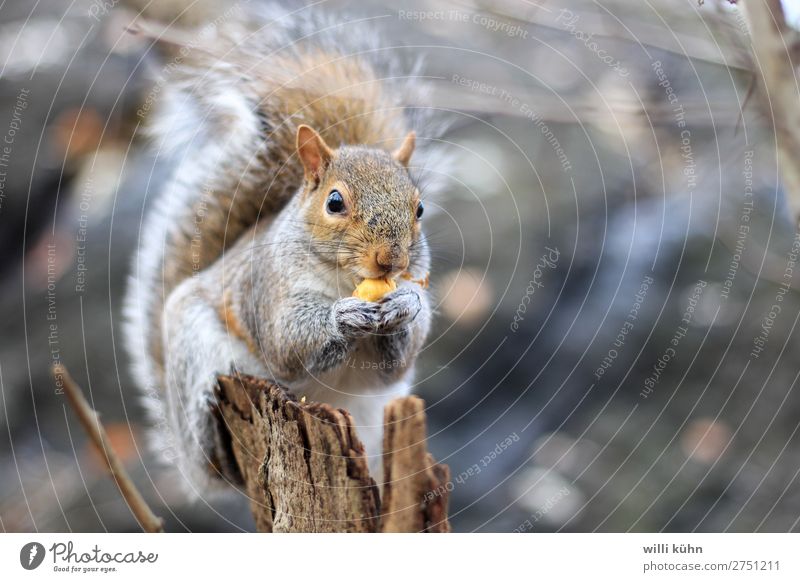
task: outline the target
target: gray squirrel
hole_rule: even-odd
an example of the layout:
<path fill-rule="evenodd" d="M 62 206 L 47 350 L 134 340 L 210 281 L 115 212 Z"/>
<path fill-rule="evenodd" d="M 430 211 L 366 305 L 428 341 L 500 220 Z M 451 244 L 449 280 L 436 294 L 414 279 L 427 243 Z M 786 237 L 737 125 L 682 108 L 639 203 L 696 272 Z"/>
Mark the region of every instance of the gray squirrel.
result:
<path fill-rule="evenodd" d="M 186 35 L 157 35 L 180 48 L 160 89 L 150 125 L 155 144 L 172 152 L 175 166 L 143 224 L 125 305 L 127 346 L 153 422 L 155 448 L 181 472 L 187 491 L 198 496 L 227 489 L 241 479 L 212 412 L 217 375 L 240 372 L 269 378 L 289 388 L 294 394 L 348 410 L 353 416 L 372 471 L 380 467 L 384 405 L 411 390 L 415 361 L 429 331 L 432 312 L 426 284 L 430 263 L 427 241 L 420 228 L 425 207 L 410 164 L 413 153 L 416 167 L 435 162 L 441 175 L 437 139 L 416 139 L 414 128 L 435 137 L 429 109 L 405 105 L 425 97 L 414 70 L 404 73 L 392 53 L 376 44 L 377 34 L 371 25 L 336 23 L 308 12 L 288 14 L 274 4 L 268 13 L 228 19 L 205 31 L 204 43 L 186 49 Z M 392 278 L 398 287 L 376 302 L 352 297 L 355 286 L 364 278 Z"/>

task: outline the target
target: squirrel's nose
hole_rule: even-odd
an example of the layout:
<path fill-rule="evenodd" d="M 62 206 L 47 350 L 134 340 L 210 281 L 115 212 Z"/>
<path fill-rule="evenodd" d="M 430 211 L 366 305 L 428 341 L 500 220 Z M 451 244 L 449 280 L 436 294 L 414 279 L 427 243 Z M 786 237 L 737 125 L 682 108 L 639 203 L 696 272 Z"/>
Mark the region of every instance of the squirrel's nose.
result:
<path fill-rule="evenodd" d="M 409 262 L 408 254 L 401 251 L 398 245 L 381 247 L 377 250 L 375 256 L 375 262 L 379 269 L 383 270 L 386 274 L 391 274 L 400 273 L 404 271 L 408 268 Z"/>

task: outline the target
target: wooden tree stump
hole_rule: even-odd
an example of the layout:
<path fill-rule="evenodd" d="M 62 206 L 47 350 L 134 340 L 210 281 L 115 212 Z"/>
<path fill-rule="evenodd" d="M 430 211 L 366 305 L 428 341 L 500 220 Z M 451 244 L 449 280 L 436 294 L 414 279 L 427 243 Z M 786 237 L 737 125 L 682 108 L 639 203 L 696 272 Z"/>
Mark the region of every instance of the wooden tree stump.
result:
<path fill-rule="evenodd" d="M 423 401 L 416 397 L 400 398 L 390 403 L 385 411 L 383 512 L 376 482 L 369 474 L 362 444 L 358 438 L 349 412 L 320 403 L 302 403 L 281 387 L 261 378 L 242 375 L 220 377 L 218 389 L 219 414 L 230 435 L 232 450 L 249 496 L 257 530 L 264 532 L 448 532 L 446 483 L 450 479 L 447 465 L 437 464 L 425 448 L 426 426 Z"/>
<path fill-rule="evenodd" d="M 448 465 L 437 464 L 425 447 L 426 428 L 424 408 L 424 401 L 416 397 L 407 397 L 392 401 L 384 410 L 384 428 L 383 457 L 385 485 L 383 495 L 383 506 L 381 525 L 381 532 L 420 532 L 442 533 L 451 531 L 447 516 L 448 493 L 446 486 L 450 479 Z"/>

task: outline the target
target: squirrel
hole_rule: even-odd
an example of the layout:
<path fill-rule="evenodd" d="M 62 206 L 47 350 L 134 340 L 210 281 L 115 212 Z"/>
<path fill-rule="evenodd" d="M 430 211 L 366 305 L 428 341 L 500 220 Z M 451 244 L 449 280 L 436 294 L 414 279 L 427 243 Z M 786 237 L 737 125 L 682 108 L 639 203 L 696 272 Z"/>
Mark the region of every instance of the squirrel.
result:
<path fill-rule="evenodd" d="M 420 228 L 425 208 L 410 157 L 437 160 L 436 138 L 417 146 L 416 128 L 434 132 L 427 108 L 407 106 L 407 101 L 423 94 L 414 72 L 402 74 L 393 53 L 376 46 L 376 31 L 333 22 L 312 13 L 282 12 L 274 12 L 216 23 L 201 45 L 187 48 L 186 35 L 159 32 L 158 38 L 182 48 L 168 70 L 153 112 L 148 112 L 153 139 L 178 159 L 143 223 L 125 303 L 125 336 L 134 371 L 155 428 L 155 450 L 181 473 L 188 492 L 196 496 L 227 490 L 242 480 L 214 411 L 216 376 L 238 372 L 265 377 L 306 398 L 348 410 L 352 414 L 374 477 L 380 468 L 384 405 L 412 389 L 415 362 L 431 326 L 432 308 L 426 283 L 430 265 L 428 243 Z M 351 296 L 364 278 L 395 280 L 397 287 L 375 303 Z"/>

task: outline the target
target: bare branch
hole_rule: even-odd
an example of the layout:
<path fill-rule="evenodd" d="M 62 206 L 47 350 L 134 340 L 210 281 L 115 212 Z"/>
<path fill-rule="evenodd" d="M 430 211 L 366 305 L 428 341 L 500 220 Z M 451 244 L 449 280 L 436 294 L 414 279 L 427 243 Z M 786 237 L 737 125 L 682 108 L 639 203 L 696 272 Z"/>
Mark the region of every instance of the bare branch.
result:
<path fill-rule="evenodd" d="M 57 385 L 63 388 L 69 402 L 87 433 L 99 452 L 111 474 L 117 484 L 126 503 L 144 531 L 152 533 L 163 532 L 163 520 L 154 514 L 132 481 L 123 464 L 111 446 L 110 441 L 96 411 L 92 409 L 79 387 L 71 377 L 64 366 L 60 364 L 55 364 L 52 369 L 52 374 Z"/>
<path fill-rule="evenodd" d="M 800 147 L 800 91 L 792 57 L 797 51 L 797 33 L 787 26 L 780 0 L 749 0 L 744 3 L 748 16 L 756 68 L 764 100 L 774 127 L 781 173 L 786 193 L 796 219 L 800 213 L 800 165 L 797 158 Z"/>

